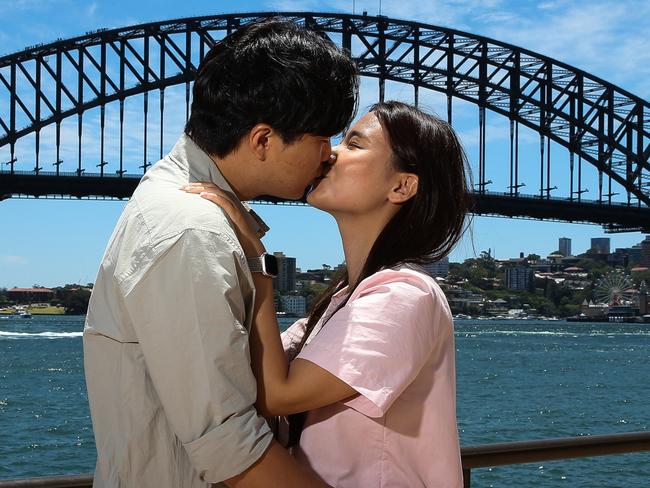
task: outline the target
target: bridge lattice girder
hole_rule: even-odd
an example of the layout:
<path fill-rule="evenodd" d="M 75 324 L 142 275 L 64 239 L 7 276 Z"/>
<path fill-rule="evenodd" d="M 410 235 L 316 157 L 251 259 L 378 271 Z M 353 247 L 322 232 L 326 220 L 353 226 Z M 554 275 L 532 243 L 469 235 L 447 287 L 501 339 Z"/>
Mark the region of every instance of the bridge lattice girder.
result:
<path fill-rule="evenodd" d="M 541 156 L 544 160 L 544 142 L 554 141 L 568 149 L 573 176 L 574 157 L 594 165 L 599 173 L 599 202 L 603 199 L 603 174 L 619 183 L 626 190 L 628 204 L 635 199 L 639 206 L 650 206 L 650 103 L 594 76 L 555 60 L 499 41 L 446 28 L 382 17 L 310 13 L 255 13 L 251 14 L 232 14 L 158 22 L 130 27 L 92 32 L 80 37 L 37 46 L 0 58 L 0 100 L 5 99 L 10 113 L 0 113 L 0 148 L 9 144 L 13 166 L 15 144 L 20 138 L 36 133 L 48 125 L 57 125 L 57 161 L 60 123 L 66 118 L 78 115 L 80 135 L 83 113 L 95 107 L 102 107 L 102 131 L 104 120 L 103 106 L 112 102 L 123 104 L 126 97 L 145 93 L 145 113 L 147 109 L 146 93 L 186 83 L 186 111 L 189 111 L 190 85 L 202 56 L 220 37 L 244 25 L 277 14 L 339 38 L 342 46 L 353 51 L 362 74 L 380 79 L 380 99 L 387 80 L 413 85 L 417 101 L 419 87 L 446 93 L 451 119 L 451 98 L 458 98 L 476 104 L 483 115 L 486 108 L 510 119 L 511 145 L 519 123 L 539 133 Z M 479 192 L 486 191 L 484 154 L 479 164 Z M 510 183 L 511 193 L 518 195 L 520 185 L 511 168 Z M 577 192 L 571 182 L 571 198 L 583 191 L 578 181 Z M 29 122 L 17 128 L 18 117 Z M 550 176 L 545 191 L 549 197 Z M 37 155 L 36 174 L 40 170 Z M 79 173 L 83 172 L 80 156 Z"/>

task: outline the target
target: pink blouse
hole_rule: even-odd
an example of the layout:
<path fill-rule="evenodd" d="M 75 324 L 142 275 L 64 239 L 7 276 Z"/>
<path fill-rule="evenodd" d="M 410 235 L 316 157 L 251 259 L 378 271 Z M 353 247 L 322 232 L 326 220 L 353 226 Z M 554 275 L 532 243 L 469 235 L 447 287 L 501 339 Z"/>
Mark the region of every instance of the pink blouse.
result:
<path fill-rule="evenodd" d="M 322 329 L 317 325 L 297 358 L 310 361 L 338 377 L 356 390 L 359 394 L 348 400 L 310 411 L 295 456 L 303 463 L 310 466 L 327 483 L 337 488 L 406 487 L 462 487 L 462 472 L 456 418 L 455 387 L 455 354 L 452 318 L 445 296 L 433 278 L 415 269 L 404 267 L 379 271 L 366 279 L 357 287 L 347 304 L 332 316 Z M 302 318 L 283 333 L 283 345 L 292 358 L 305 330 L 306 320 Z M 345 297 L 345 289 L 336 294 L 324 316 L 331 314 Z"/>

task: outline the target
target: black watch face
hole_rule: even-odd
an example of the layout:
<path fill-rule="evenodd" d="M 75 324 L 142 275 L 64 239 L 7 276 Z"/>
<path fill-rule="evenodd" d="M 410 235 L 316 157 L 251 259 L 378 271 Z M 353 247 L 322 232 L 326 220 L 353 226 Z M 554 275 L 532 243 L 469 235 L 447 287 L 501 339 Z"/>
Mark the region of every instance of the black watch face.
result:
<path fill-rule="evenodd" d="M 268 274 L 276 276 L 278 273 L 278 269 L 277 260 L 275 256 L 267 254 L 265 254 L 264 257 L 264 264 L 265 269 Z"/>

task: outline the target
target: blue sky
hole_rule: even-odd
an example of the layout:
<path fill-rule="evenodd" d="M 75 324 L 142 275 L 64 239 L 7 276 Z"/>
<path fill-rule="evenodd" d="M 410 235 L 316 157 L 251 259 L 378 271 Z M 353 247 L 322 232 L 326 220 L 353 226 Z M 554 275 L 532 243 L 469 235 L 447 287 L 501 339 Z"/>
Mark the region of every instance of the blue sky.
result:
<path fill-rule="evenodd" d="M 527 1 L 471 0 L 453 1 L 383 0 L 381 13 L 394 18 L 411 19 L 480 34 L 530 49 L 573 65 L 622 87 L 646 99 L 650 98 L 650 42 L 645 21 L 650 14 L 650 1 Z M 0 287 L 41 285 L 54 286 L 72 282 L 93 282 L 107 240 L 123 207 L 123 202 L 89 201 L 15 200 L 0 201 Z M 0 17 L 4 21 L 0 34 L 0 54 L 9 54 L 30 45 L 78 35 L 99 28 L 121 27 L 149 21 L 232 12 L 263 11 L 291 11 L 352 12 L 354 2 L 357 13 L 378 14 L 379 1 L 249 1 L 227 2 L 192 1 L 188 2 L 152 1 L 0 0 Z M 475 217 L 472 231 L 451 255 L 452 261 L 463 260 L 489 248 L 500 258 L 533 252 L 544 255 L 558 248 L 557 237 L 572 237 L 574 254 L 589 248 L 589 238 L 606 236 L 599 226 L 483 217 Z M 303 269 L 342 262 L 343 256 L 336 227 L 331 217 L 307 207 L 257 206 L 257 210 L 273 228 L 265 239 L 267 249 L 295 256 Z M 475 161 L 477 142 L 476 117 L 472 107 L 459 105 L 456 125 L 471 160 Z M 503 155 L 507 144 L 504 121 L 488 116 L 489 158 L 497 160 Z M 640 233 L 610 235 L 613 248 L 633 245 L 644 238 Z M 376 97 L 376 81 L 365 80 L 362 86 L 361 108 L 367 107 Z M 422 97 L 425 107 L 444 114 L 440 96 L 424 93 Z M 408 99 L 410 91 L 404 86 L 390 86 L 387 97 Z M 166 144 L 172 146 L 181 124 L 171 124 L 166 133 Z M 533 151 L 536 143 L 533 134 L 522 134 L 523 145 Z M 554 172 L 563 170 L 560 161 L 554 164 Z"/>

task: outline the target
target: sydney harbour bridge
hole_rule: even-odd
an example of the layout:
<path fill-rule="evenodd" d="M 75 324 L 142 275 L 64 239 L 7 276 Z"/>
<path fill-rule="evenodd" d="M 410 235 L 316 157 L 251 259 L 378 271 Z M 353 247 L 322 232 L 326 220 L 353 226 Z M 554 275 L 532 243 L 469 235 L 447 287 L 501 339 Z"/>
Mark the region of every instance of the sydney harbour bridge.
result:
<path fill-rule="evenodd" d="M 30 47 L 0 59 L 0 199 L 14 197 L 83 198 L 127 199 L 148 167 L 165 154 L 181 131 L 170 132 L 171 119 L 181 128 L 190 108 L 191 83 L 201 59 L 214 43 L 239 27 L 277 14 L 321 32 L 352 53 L 363 79 L 376 79 L 376 99 L 382 100 L 397 86 L 417 105 L 434 93 L 442 103 L 435 110 L 455 126 L 458 105 L 471 106 L 478 136 L 473 184 L 476 214 L 601 224 L 607 232 L 650 231 L 650 103 L 610 83 L 554 59 L 503 42 L 447 28 L 379 16 L 314 13 L 252 13 L 181 19 L 92 32 L 83 36 Z M 492 119 L 498 121 L 505 135 L 494 144 Z"/>

